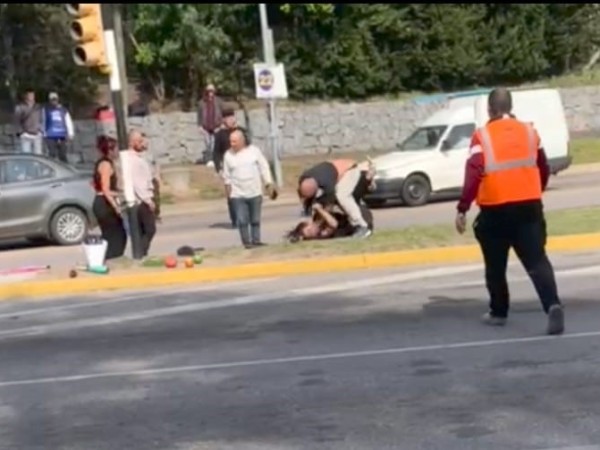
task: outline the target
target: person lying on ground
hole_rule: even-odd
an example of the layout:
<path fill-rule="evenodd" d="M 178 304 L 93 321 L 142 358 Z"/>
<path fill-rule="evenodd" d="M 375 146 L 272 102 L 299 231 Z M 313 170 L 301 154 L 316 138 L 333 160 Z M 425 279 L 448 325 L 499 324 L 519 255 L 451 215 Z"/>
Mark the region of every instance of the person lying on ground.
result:
<path fill-rule="evenodd" d="M 353 236 L 355 228 L 351 223 L 347 215 L 342 211 L 334 207 L 328 209 L 316 203 L 313 208 L 314 212 L 314 216 L 307 220 L 303 220 L 287 234 L 286 239 L 291 243 L 296 243 L 301 241 L 325 239 L 349 237 Z M 360 209 L 363 219 L 372 233 L 374 224 L 372 213 L 366 205 L 360 204 Z"/>
<path fill-rule="evenodd" d="M 371 233 L 360 212 L 359 201 L 355 194 L 357 188 L 364 180 L 366 176 L 370 181 L 370 185 L 374 177 L 374 168 L 370 161 L 359 165 L 353 160 L 336 160 L 320 163 L 304 172 L 299 178 L 298 189 L 298 195 L 307 213 L 314 205 L 319 204 L 324 208 L 328 208 L 334 205 L 339 205 L 346 214 L 355 230 L 353 236 L 358 238 L 363 237 L 368 237 Z"/>

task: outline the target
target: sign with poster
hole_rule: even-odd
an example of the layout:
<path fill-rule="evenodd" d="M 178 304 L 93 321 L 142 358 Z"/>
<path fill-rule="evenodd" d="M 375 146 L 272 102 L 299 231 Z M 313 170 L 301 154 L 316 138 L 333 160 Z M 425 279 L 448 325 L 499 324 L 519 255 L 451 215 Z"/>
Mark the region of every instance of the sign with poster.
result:
<path fill-rule="evenodd" d="M 254 64 L 254 72 L 256 92 L 256 99 L 287 99 L 288 97 L 287 83 L 286 82 L 284 65 L 280 63 L 275 65 L 271 65 L 263 63 Z"/>

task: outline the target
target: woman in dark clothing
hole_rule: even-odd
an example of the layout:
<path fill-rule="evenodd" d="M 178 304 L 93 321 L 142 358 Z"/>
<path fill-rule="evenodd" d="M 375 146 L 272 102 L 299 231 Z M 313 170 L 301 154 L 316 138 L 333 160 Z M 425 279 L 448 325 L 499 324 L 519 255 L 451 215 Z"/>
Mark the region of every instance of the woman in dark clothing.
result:
<path fill-rule="evenodd" d="M 106 259 L 109 260 L 123 256 L 127 241 L 127 237 L 117 198 L 118 184 L 114 160 L 117 154 L 116 151 L 117 147 L 115 139 L 106 136 L 102 136 L 98 138 L 97 146 L 101 156 L 97 161 L 95 165 L 93 183 L 96 195 L 93 205 L 93 211 L 101 231 L 102 237 L 107 243 Z"/>

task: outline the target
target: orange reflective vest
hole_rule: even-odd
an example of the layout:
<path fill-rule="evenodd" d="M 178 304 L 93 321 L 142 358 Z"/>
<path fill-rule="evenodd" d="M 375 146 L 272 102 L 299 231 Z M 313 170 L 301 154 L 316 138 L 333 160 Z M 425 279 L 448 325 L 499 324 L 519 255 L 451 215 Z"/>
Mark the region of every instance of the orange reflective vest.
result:
<path fill-rule="evenodd" d="M 337 182 L 342 178 L 344 174 L 357 165 L 356 161 L 349 159 L 341 159 L 335 160 L 330 161 L 335 167 L 338 174 Z"/>
<path fill-rule="evenodd" d="M 542 191 L 540 174 L 537 165 L 537 160 L 540 143 L 539 136 L 531 124 L 525 123 L 512 118 L 506 118 L 490 122 L 476 131 L 482 150 L 484 165 L 484 175 L 478 191 L 476 202 L 481 206 L 490 206 L 523 201 L 541 199 Z"/>

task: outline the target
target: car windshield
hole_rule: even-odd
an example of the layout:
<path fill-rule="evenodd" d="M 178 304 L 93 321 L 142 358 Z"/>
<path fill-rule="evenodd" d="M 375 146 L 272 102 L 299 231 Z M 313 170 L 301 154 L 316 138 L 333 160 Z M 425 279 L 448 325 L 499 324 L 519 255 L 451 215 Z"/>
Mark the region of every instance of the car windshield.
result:
<path fill-rule="evenodd" d="M 401 143 L 397 145 L 398 150 L 403 151 L 432 150 L 436 148 L 443 134 L 448 127 L 444 125 L 437 126 L 433 126 L 421 127 L 416 130 L 406 139 Z"/>

